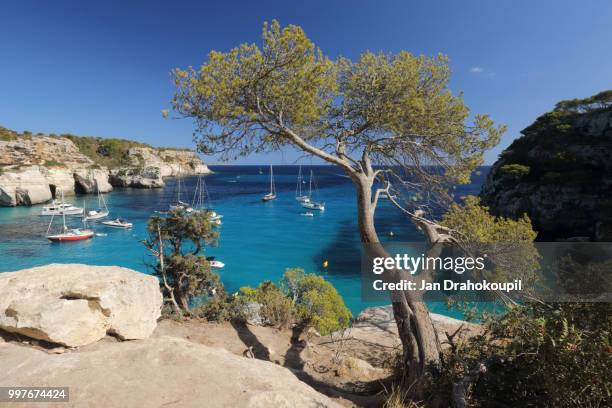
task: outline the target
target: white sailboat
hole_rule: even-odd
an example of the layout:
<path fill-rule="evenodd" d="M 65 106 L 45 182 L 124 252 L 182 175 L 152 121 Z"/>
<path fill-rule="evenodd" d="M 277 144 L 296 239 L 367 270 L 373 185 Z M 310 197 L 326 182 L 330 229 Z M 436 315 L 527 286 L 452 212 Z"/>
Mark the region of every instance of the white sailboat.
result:
<path fill-rule="evenodd" d="M 188 212 L 192 212 L 193 208 L 187 203 L 181 200 L 182 178 L 181 172 L 179 167 L 179 173 L 177 177 L 177 201 L 169 206 L 170 211 L 171 210 L 182 210 Z"/>
<path fill-rule="evenodd" d="M 310 175 L 309 190 L 308 201 L 305 201 L 301 203 L 302 207 L 309 209 L 321 211 L 325 211 L 325 203 L 323 202 L 318 202 L 312 201 L 312 188 L 313 176 L 313 172 L 311 169 Z"/>
<path fill-rule="evenodd" d="M 60 233 L 54 234 L 50 234 L 51 227 L 53 222 L 53 215 L 52 217 L 46 233 L 46 238 L 53 242 L 65 242 L 78 241 L 92 238 L 94 235 L 94 231 L 87 229 L 71 228 L 66 225 L 66 214 L 65 212 L 60 215 L 62 215 L 63 227 Z M 62 206 L 64 204 L 63 199 L 64 201 L 63 190 L 60 197 L 62 197 L 61 202 Z"/>
<path fill-rule="evenodd" d="M 264 201 L 270 201 L 276 199 L 276 192 L 273 177 L 273 168 L 271 164 L 270 166 L 270 192 L 262 197 L 263 202 Z"/>
<path fill-rule="evenodd" d="M 213 208 L 212 203 L 208 189 L 204 177 L 200 174 L 197 181 L 191 206 L 193 212 L 198 212 L 205 213 L 208 217 L 212 224 L 217 226 L 221 225 L 221 218 L 223 218 L 223 215 L 217 213 Z"/>
<path fill-rule="evenodd" d="M 98 190 L 98 208 L 94 210 L 89 210 L 84 212 L 84 220 L 86 221 L 91 220 L 95 220 L 103 218 L 109 216 L 109 211 L 105 200 L 96 185 L 96 189 Z"/>
<path fill-rule="evenodd" d="M 302 190 L 303 178 L 302 173 L 301 166 L 300 164 L 299 169 L 297 182 L 296 191 L 296 200 L 300 202 L 308 202 L 310 201 L 310 197 L 306 195 L 303 194 Z"/>

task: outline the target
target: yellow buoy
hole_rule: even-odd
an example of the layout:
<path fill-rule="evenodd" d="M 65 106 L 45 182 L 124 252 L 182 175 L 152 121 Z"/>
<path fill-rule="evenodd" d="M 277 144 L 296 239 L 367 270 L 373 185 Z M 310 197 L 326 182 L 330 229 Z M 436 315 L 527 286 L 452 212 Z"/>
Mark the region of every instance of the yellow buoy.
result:
<path fill-rule="evenodd" d="M 323 263 L 323 267 L 326 268 L 327 268 L 329 263 L 328 262 L 326 259 Z"/>

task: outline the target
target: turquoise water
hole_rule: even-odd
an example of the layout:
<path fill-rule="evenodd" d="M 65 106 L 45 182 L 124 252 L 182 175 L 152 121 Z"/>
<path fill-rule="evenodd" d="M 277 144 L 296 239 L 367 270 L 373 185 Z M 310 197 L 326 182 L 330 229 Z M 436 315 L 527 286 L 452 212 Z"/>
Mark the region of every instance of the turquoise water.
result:
<path fill-rule="evenodd" d="M 216 211 L 224 216 L 218 247 L 206 249 L 206 254 L 215 256 L 226 264 L 220 275 L 227 289 L 232 292 L 245 285 L 256 285 L 265 279 L 278 280 L 286 268 L 297 267 L 323 275 L 336 287 L 354 313 L 377 303 L 361 301 L 359 239 L 356 218 L 356 205 L 353 185 L 337 168 L 328 166 L 303 166 L 305 175 L 314 170 L 318 188 L 317 200 L 326 201 L 326 210 L 311 217 L 301 216 L 306 211 L 295 200 L 297 166 L 275 166 L 274 171 L 278 198 L 274 201 L 263 203 L 260 198 L 268 191 L 268 167 L 262 166 L 263 174 L 259 174 L 259 166 L 212 166 L 213 174 L 205 178 Z M 134 189 L 117 189 L 105 196 L 113 217 L 120 216 L 134 223 L 133 230 L 119 230 L 105 227 L 100 224 L 92 224 L 97 233 L 108 234 L 81 242 L 54 244 L 44 238 L 50 217 L 39 217 L 41 205 L 29 207 L 0 208 L 0 271 L 9 271 L 51 263 L 80 263 L 98 265 L 119 265 L 147 273 L 151 269 L 147 266 L 154 261 L 140 242 L 145 236 L 146 220 L 156 210 L 165 210 L 176 195 L 176 179 L 168 179 L 166 188 L 150 190 Z M 406 241 L 421 241 L 424 237 L 388 202 L 382 200 L 376 213 L 377 230 L 383 240 Z M 456 195 L 478 194 L 487 168 L 474 175 L 472 184 L 457 187 Z M 75 196 L 66 200 L 81 206 L 86 202 L 88 208 L 94 207 L 97 201 L 94 196 Z M 191 201 L 196 177 L 184 179 L 184 200 Z M 436 312 L 451 315 L 458 315 L 453 311 L 446 310 L 444 304 L 436 303 L 429 306 Z M 322 266 L 325 259 L 330 263 L 327 269 Z M 72 219 L 74 226 L 79 224 L 78 220 Z"/>

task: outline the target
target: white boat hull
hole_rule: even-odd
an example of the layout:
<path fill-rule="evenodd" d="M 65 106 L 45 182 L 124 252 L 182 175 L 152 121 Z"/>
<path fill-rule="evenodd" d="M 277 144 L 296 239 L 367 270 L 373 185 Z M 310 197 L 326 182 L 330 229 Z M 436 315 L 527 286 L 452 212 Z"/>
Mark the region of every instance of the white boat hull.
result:
<path fill-rule="evenodd" d="M 302 205 L 302 207 L 313 210 L 323 211 L 325 210 L 325 206 L 323 203 L 303 202 Z"/>
<path fill-rule="evenodd" d="M 79 216 L 83 214 L 83 210 L 84 209 L 75 207 L 73 208 L 68 208 L 64 210 L 47 210 L 43 209 L 41 212 L 41 216 L 60 216 L 64 215 L 73 216 Z"/>
<path fill-rule="evenodd" d="M 131 223 L 121 223 L 114 221 L 103 221 L 102 224 L 109 227 L 127 229 L 132 228 L 133 224 Z"/>
<path fill-rule="evenodd" d="M 210 264 L 211 268 L 220 269 L 225 267 L 225 265 L 223 262 L 214 260 L 215 261 L 210 261 Z"/>
<path fill-rule="evenodd" d="M 92 211 L 87 213 L 84 218 L 85 221 L 91 220 L 95 220 L 107 217 L 109 215 L 109 211 Z"/>

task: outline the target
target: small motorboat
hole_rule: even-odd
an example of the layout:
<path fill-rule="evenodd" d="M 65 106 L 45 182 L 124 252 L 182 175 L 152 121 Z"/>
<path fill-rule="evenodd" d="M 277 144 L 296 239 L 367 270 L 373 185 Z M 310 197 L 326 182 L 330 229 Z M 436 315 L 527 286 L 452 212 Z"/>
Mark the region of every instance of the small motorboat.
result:
<path fill-rule="evenodd" d="M 315 210 L 324 211 L 325 209 L 325 203 L 309 202 L 311 201 L 307 202 L 302 202 L 302 207 Z"/>
<path fill-rule="evenodd" d="M 223 262 L 216 260 L 214 256 L 206 257 L 207 261 L 209 261 L 211 268 L 217 269 L 221 269 L 225 267 L 225 265 Z"/>
<path fill-rule="evenodd" d="M 132 227 L 134 225 L 133 224 L 121 218 L 114 219 L 116 220 L 103 221 L 102 224 L 110 227 L 127 229 Z"/>
<path fill-rule="evenodd" d="M 314 213 L 310 212 L 306 212 L 301 214 L 303 216 L 310 217 L 314 217 Z"/>
<path fill-rule="evenodd" d="M 84 240 L 92 238 L 95 235 L 93 231 L 86 229 L 70 228 L 65 226 L 63 232 L 59 233 L 60 234 L 47 235 L 47 239 L 53 242 L 67 242 Z"/>

